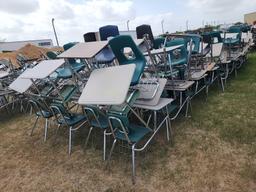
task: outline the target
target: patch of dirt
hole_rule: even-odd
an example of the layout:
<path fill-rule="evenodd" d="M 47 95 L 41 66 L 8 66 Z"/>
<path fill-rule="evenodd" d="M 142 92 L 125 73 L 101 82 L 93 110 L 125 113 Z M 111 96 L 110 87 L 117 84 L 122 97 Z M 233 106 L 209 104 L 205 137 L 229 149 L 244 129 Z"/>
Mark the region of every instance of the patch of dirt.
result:
<path fill-rule="evenodd" d="M 48 51 L 63 51 L 63 48 L 61 47 L 55 47 L 50 49 L 36 46 L 31 44 L 28 44 L 18 50 L 13 52 L 1 53 L 0 54 L 0 59 L 5 59 L 10 60 L 12 64 L 16 67 L 20 67 L 20 65 L 18 61 L 17 60 L 17 56 L 18 54 L 22 54 L 24 56 L 28 59 L 35 60 L 42 58 Z"/>
<path fill-rule="evenodd" d="M 83 149 L 82 145 L 85 140 L 86 134 L 80 132 L 81 138 L 74 137 L 73 152 L 71 156 L 67 155 L 68 133 L 67 128 L 62 128 L 56 138 L 55 135 L 56 126 L 52 125 L 49 130 L 48 138 L 47 142 L 43 143 L 43 134 L 44 120 L 40 121 L 32 137 L 28 136 L 34 121 L 34 117 L 26 114 L 4 122 L 0 127 L 0 188 L 4 191 L 114 191 L 166 191 L 181 192 L 185 191 L 206 192 L 210 191 L 219 192 L 239 191 L 254 192 L 256 189 L 256 182 L 250 177 L 241 176 L 245 166 L 250 162 L 255 161 L 253 158 L 249 158 L 247 146 L 235 146 L 220 139 L 217 134 L 210 131 L 199 130 L 192 124 L 186 121 L 175 126 L 176 130 L 175 145 L 173 147 L 165 141 L 165 131 L 163 128 L 150 147 L 146 152 L 137 153 L 136 160 L 137 170 L 136 185 L 133 186 L 131 182 L 131 161 L 130 156 L 118 153 L 114 155 L 111 161 L 109 169 L 106 169 L 106 165 L 102 160 L 102 146 L 100 149 L 94 148 Z M 89 127 L 83 127 L 88 130 Z"/>

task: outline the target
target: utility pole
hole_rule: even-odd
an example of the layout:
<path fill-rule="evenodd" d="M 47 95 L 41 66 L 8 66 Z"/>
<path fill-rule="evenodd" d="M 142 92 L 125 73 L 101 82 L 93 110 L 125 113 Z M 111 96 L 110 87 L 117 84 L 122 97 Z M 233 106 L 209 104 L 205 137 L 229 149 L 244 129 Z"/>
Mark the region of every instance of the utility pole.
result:
<path fill-rule="evenodd" d="M 58 47 L 59 45 L 58 39 L 57 35 L 54 24 L 54 18 L 52 18 L 52 25 L 54 32 L 55 37 L 57 45 Z"/>
<path fill-rule="evenodd" d="M 188 32 L 189 29 L 189 25 L 188 27 L 189 21 L 187 19 L 186 24 L 186 28 Z"/>
<path fill-rule="evenodd" d="M 161 22 L 162 32 L 163 35 L 164 33 L 164 18 Z"/>
<path fill-rule="evenodd" d="M 129 31 L 129 24 L 130 20 L 127 20 L 127 24 L 126 22 L 127 26 L 127 30 Z"/>

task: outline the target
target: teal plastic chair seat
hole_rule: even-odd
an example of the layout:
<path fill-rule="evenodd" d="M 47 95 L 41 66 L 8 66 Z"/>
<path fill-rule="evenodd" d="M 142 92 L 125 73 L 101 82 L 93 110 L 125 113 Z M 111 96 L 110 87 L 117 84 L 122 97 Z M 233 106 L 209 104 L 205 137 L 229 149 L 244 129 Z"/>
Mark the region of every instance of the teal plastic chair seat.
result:
<path fill-rule="evenodd" d="M 66 78 L 71 78 L 72 76 L 72 72 L 70 68 L 68 67 L 63 67 L 56 70 L 57 75 L 58 73 L 57 77 L 59 78 L 68 79 Z M 78 73 L 79 72 L 85 68 L 85 65 L 80 63 L 74 62 L 76 63 L 71 64 L 72 69 L 76 72 Z"/>
<path fill-rule="evenodd" d="M 49 118 L 53 116 L 53 114 L 51 112 L 42 110 L 37 112 L 36 113 L 37 116 L 41 116 L 45 118 Z"/>
<path fill-rule="evenodd" d="M 67 124 L 69 126 L 73 126 L 81 122 L 81 121 L 85 121 L 86 120 L 86 116 L 78 114 L 71 114 L 71 115 L 67 117 L 68 116 L 64 116 L 65 120 L 64 119 L 60 119 L 59 122 L 61 124 Z"/>
<path fill-rule="evenodd" d="M 144 127 L 138 125 L 132 124 L 131 123 L 128 127 L 129 132 L 128 135 L 129 140 L 133 143 L 135 143 L 143 139 L 144 136 L 150 132 L 150 130 Z M 119 130 L 117 130 L 115 134 L 118 139 L 126 141 L 127 140 L 124 133 L 123 133 Z"/>
<path fill-rule="evenodd" d="M 71 113 L 67 110 L 63 104 L 59 103 L 52 103 L 50 107 L 52 111 L 53 111 L 57 122 L 58 122 L 58 126 L 68 126 L 69 128 L 69 138 L 68 151 L 69 155 L 71 154 L 72 146 L 72 132 L 77 130 L 81 128 L 87 121 L 87 119 L 85 115 L 81 114 Z"/>
<path fill-rule="evenodd" d="M 107 117 L 103 116 L 104 115 L 99 115 L 98 120 L 98 121 L 94 119 L 92 120 L 91 120 L 90 124 L 94 127 L 98 127 L 103 129 L 107 129 L 105 128 L 109 127 L 108 121 Z M 100 125 L 98 124 L 100 123 Z M 98 122 L 99 120 L 99 123 Z"/>
<path fill-rule="evenodd" d="M 57 75 L 58 73 L 57 77 L 59 78 L 68 79 L 66 78 L 71 78 L 72 76 L 72 72 L 69 68 L 65 67 L 64 68 L 60 68 L 56 70 Z"/>
<path fill-rule="evenodd" d="M 74 71 L 79 72 L 85 68 L 85 65 L 81 63 L 75 62 L 76 63 L 72 63 L 71 66 Z"/>

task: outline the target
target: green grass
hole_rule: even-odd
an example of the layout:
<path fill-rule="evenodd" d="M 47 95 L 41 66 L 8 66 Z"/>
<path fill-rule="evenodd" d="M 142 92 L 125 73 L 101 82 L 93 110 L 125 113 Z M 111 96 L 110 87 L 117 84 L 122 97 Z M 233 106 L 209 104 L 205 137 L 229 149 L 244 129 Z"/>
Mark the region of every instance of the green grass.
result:
<path fill-rule="evenodd" d="M 240 69 L 238 73 L 238 77 L 233 77 L 228 80 L 225 92 L 224 93 L 220 93 L 216 90 L 210 92 L 207 104 L 203 105 L 201 101 L 197 98 L 194 104 L 192 123 L 199 124 L 198 128 L 201 128 L 207 130 L 214 130 L 218 132 L 221 138 L 227 141 L 232 142 L 237 142 L 243 144 L 255 144 L 256 140 L 256 72 L 256 54 L 250 54 L 248 62 L 244 67 Z"/>

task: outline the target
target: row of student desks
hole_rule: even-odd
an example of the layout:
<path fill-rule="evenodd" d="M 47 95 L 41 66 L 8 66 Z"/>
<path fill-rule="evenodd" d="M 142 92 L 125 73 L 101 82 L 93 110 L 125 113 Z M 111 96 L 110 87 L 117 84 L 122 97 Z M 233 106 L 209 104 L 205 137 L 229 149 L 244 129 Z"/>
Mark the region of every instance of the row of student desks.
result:
<path fill-rule="evenodd" d="M 78 100 L 78 104 L 83 105 L 119 105 L 124 103 L 129 89 L 131 80 L 135 69 L 135 65 L 131 64 L 130 65 L 118 66 L 107 68 L 93 70 Z M 108 48 L 108 41 L 96 41 L 98 42 L 79 43 L 66 51 L 60 54 L 56 60 L 46 60 L 41 62 L 32 69 L 28 69 L 19 76 L 10 86 L 10 88 L 20 93 L 25 93 L 32 85 L 37 80 L 46 79 L 65 63 L 65 58 L 88 59 L 92 59 L 105 48 Z M 173 99 L 162 98 L 160 97 L 163 89 L 179 92 L 180 94 L 180 108 L 189 100 L 188 96 L 184 101 L 182 98 L 182 93 L 190 89 L 194 83 L 207 76 L 207 72 L 211 71 L 215 68 L 215 63 L 210 63 L 205 70 L 192 73 L 191 81 L 176 81 L 176 82 L 169 80 L 168 82 L 162 83 L 161 88 L 153 99 L 136 102 L 133 107 L 154 111 L 156 112 L 164 108 L 168 105 L 173 102 Z M 154 50 L 150 54 L 155 55 L 169 52 L 180 47 L 179 45 L 171 47 Z M 213 44 L 213 55 L 219 57 L 222 51 L 223 44 Z M 135 42 L 138 46 L 143 44 L 143 39 L 135 40 Z M 127 53 L 131 50 L 127 49 Z M 147 51 L 144 55 L 148 55 Z M 156 125 L 154 125 L 154 129 L 156 129 Z"/>
<path fill-rule="evenodd" d="M 131 64 L 130 65 L 118 66 L 94 70 L 92 71 L 88 80 L 86 83 L 81 95 L 78 100 L 78 104 L 83 105 L 119 105 L 124 103 L 128 92 L 135 67 L 135 65 Z M 28 69 L 17 78 L 10 86 L 10 88 L 19 92 L 20 93 L 26 92 L 36 80 L 40 80 L 48 78 L 55 71 L 65 63 L 64 58 L 71 58 L 90 59 L 94 57 L 103 49 L 108 46 L 108 41 L 102 41 L 100 42 L 78 43 L 78 44 L 59 55 L 57 60 L 46 60 L 41 62 L 32 69 Z M 194 81 L 182 81 L 174 84 L 166 81 L 157 95 L 151 100 L 136 102 L 134 107 L 155 111 L 162 109 L 171 103 L 174 99 L 160 98 L 163 90 L 164 89 L 176 91 L 181 93 L 189 89 L 194 83 Z M 179 48 L 181 46 L 174 46 L 163 49 L 159 49 L 152 52 L 154 54 L 159 54 Z M 136 40 L 136 45 L 141 45 L 144 40 Z M 181 99 L 180 108 L 184 104 Z M 156 130 L 156 125 L 154 125 L 154 126 Z"/>

